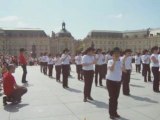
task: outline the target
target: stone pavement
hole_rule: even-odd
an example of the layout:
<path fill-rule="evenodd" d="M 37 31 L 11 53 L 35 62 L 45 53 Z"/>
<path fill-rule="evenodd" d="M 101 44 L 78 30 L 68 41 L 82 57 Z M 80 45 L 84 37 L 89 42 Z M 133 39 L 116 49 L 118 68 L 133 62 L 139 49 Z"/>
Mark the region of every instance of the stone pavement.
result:
<path fill-rule="evenodd" d="M 95 100 L 93 102 L 89 102 L 83 103 L 83 89 L 84 83 L 76 79 L 76 75 L 75 71 L 75 67 L 73 64 L 71 74 L 75 77 L 69 78 L 69 89 L 63 89 L 61 84 L 56 82 L 55 79 L 52 79 L 40 73 L 39 66 L 29 66 L 28 71 L 27 80 L 29 81 L 28 90 L 28 94 L 24 95 L 21 103 L 17 105 L 8 105 L 4 107 L 2 103 L 2 94 L 0 97 L 0 120 L 109 120 L 108 109 L 108 94 L 107 90 L 103 87 L 96 87 L 93 83 L 92 90 L 92 96 Z M 133 70 L 131 78 L 130 89 L 131 87 L 131 96 L 126 96 L 122 95 L 122 90 L 119 99 L 119 106 L 118 113 L 122 116 L 121 120 L 160 120 L 160 93 L 156 93 L 152 92 L 152 83 L 144 83 L 141 74 L 138 74 Z M 20 67 L 18 67 L 14 75 L 16 79 L 18 84 L 21 84 L 21 78 L 22 72 Z M 105 85 L 105 80 L 103 80 L 103 85 Z M 55 70 L 54 75 L 55 77 Z"/>

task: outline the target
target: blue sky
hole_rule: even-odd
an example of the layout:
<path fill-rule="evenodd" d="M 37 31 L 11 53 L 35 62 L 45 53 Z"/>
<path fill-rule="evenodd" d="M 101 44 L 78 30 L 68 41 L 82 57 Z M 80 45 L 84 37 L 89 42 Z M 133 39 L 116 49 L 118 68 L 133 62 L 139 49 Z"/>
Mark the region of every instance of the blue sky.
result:
<path fill-rule="evenodd" d="M 0 0 L 0 27 L 4 28 L 39 28 L 45 30 L 47 34 L 51 35 L 51 31 L 59 32 L 61 28 L 61 24 L 64 20 L 66 23 L 66 27 L 72 34 L 76 39 L 82 39 L 87 36 L 88 33 L 92 30 L 120 30 L 118 31 L 126 30 L 145 29 L 150 27 L 153 28 L 160 28 L 160 17 L 159 13 L 160 9 L 160 0 Z"/>

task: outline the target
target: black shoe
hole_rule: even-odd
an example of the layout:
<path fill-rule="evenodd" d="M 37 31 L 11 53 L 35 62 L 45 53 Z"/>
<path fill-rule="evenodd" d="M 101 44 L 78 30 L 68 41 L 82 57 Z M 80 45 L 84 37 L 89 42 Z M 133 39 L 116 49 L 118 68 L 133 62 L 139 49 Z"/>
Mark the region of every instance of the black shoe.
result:
<path fill-rule="evenodd" d="M 111 117 L 109 118 L 114 120 L 116 117 L 114 116 L 109 116 Z"/>
<path fill-rule="evenodd" d="M 95 100 L 91 97 L 88 97 L 89 100 Z"/>
<path fill-rule="evenodd" d="M 22 81 L 22 83 L 28 83 L 28 81 Z"/>
<path fill-rule="evenodd" d="M 103 86 L 101 83 L 100 86 Z"/>
<path fill-rule="evenodd" d="M 153 92 L 160 93 L 160 91 L 158 90 L 154 90 L 155 91 Z"/>
<path fill-rule="evenodd" d="M 120 115 L 116 113 L 114 116 L 117 118 L 120 118 Z"/>
<path fill-rule="evenodd" d="M 3 98 L 3 104 L 4 106 L 7 105 L 7 97 L 5 95 Z"/>
<path fill-rule="evenodd" d="M 126 96 L 130 96 L 129 92 L 128 94 L 123 94 Z"/>
<path fill-rule="evenodd" d="M 83 102 L 87 102 L 87 98 L 84 98 Z"/>
<path fill-rule="evenodd" d="M 66 88 L 69 88 L 67 85 Z"/>

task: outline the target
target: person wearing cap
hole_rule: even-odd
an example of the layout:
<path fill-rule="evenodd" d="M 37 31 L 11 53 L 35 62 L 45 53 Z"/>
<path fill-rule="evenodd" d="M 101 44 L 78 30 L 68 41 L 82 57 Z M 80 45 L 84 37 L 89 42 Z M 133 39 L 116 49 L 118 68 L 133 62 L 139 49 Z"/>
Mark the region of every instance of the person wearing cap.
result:
<path fill-rule="evenodd" d="M 97 61 L 95 67 L 95 86 L 97 86 L 98 82 L 98 74 L 99 76 L 99 85 L 102 86 L 103 86 L 102 83 L 103 76 L 104 72 L 103 74 L 104 70 L 103 72 L 103 66 L 105 59 L 104 55 L 102 54 L 102 50 L 101 49 L 97 49 L 95 57 L 96 61 Z"/>
<path fill-rule="evenodd" d="M 86 49 L 85 53 L 86 53 L 82 58 L 82 66 L 84 78 L 84 100 L 82 101 L 87 102 L 87 98 L 89 100 L 93 100 L 93 98 L 91 96 L 91 90 L 93 81 L 94 73 L 94 66 L 96 63 L 96 61 L 94 55 L 94 48 L 90 47 Z"/>
<path fill-rule="evenodd" d="M 69 55 L 69 51 L 70 50 L 67 49 L 63 50 L 63 53 L 61 57 L 62 65 L 62 70 L 63 82 L 62 86 L 63 84 L 63 88 L 69 88 L 68 85 L 68 80 L 70 69 L 71 56 Z"/>
<path fill-rule="evenodd" d="M 117 112 L 118 103 L 118 99 L 120 92 L 121 83 L 122 75 L 122 71 L 126 72 L 125 71 L 125 70 L 123 66 L 121 61 L 120 60 L 120 49 L 117 47 L 115 47 L 112 52 L 112 59 L 108 60 L 107 67 L 108 71 L 106 76 L 106 80 L 107 88 L 109 96 L 109 114 L 111 119 L 120 118 L 120 116 Z"/>
<path fill-rule="evenodd" d="M 150 57 L 151 63 L 151 67 L 154 79 L 153 80 L 153 91 L 156 92 L 160 92 L 159 89 L 159 65 L 158 56 L 159 48 L 156 46 L 155 46 L 151 48 L 152 55 Z"/>
<path fill-rule="evenodd" d="M 26 80 L 27 70 L 27 62 L 24 54 L 25 50 L 24 48 L 20 48 L 19 61 L 20 64 L 23 70 L 22 81 L 22 83 L 26 83 L 29 81 Z"/>
<path fill-rule="evenodd" d="M 144 76 L 144 82 L 148 82 L 147 81 L 151 82 L 151 78 L 150 65 L 150 56 L 148 50 L 143 50 L 143 55 L 141 57 L 143 67 L 142 72 L 142 76 Z M 148 75 L 148 80 L 147 77 L 147 73 Z"/>
<path fill-rule="evenodd" d="M 122 72 L 122 78 L 123 92 L 124 95 L 130 95 L 130 90 L 129 85 L 130 81 L 130 77 L 132 69 L 132 61 L 131 52 L 133 52 L 129 49 L 126 49 L 123 56 L 121 60 L 126 71 L 127 72 Z"/>
<path fill-rule="evenodd" d="M 8 72 L 6 72 L 3 76 L 3 86 L 4 94 L 7 95 L 3 97 L 3 104 L 5 105 L 8 103 L 6 102 L 11 102 L 15 104 L 19 103 L 20 101 L 21 103 L 21 99 L 22 95 L 23 95 L 27 92 L 27 88 L 26 88 L 22 86 L 17 85 L 16 81 L 13 75 L 11 74 L 15 72 L 15 66 L 14 64 L 10 64 L 8 67 Z"/>

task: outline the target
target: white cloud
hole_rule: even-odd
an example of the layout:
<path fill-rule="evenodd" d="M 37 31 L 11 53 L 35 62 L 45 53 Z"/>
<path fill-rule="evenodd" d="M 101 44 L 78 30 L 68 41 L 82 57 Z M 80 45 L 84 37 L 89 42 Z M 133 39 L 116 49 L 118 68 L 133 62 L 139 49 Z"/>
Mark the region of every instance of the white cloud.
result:
<path fill-rule="evenodd" d="M 0 26 L 7 27 L 29 27 L 29 25 L 21 18 L 17 16 L 3 16 L 5 17 L 0 17 Z"/>
<path fill-rule="evenodd" d="M 122 19 L 124 15 L 121 13 L 120 13 L 116 15 L 110 15 L 109 18 Z"/>
<path fill-rule="evenodd" d="M 6 17 L 1 17 L 0 20 L 0 22 L 12 22 L 19 21 L 21 19 L 17 16 L 4 16 Z"/>

